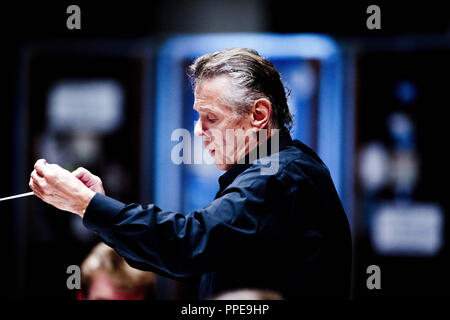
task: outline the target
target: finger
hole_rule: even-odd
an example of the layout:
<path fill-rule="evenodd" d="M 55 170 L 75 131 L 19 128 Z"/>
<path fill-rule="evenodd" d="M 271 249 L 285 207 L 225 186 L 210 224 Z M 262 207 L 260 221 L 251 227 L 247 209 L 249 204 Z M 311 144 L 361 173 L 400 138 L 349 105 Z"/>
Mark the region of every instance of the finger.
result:
<path fill-rule="evenodd" d="M 35 164 L 35 166 L 38 165 L 44 165 L 48 164 L 46 160 L 44 159 L 38 159 Z"/>
<path fill-rule="evenodd" d="M 44 195 L 40 192 L 37 190 L 33 190 L 34 194 L 42 200 L 45 201 Z"/>
<path fill-rule="evenodd" d="M 74 177 L 78 178 L 86 187 L 90 188 L 95 185 L 101 185 L 101 179 L 97 176 L 91 173 L 91 172 L 84 168 L 81 167 L 77 169 L 72 173 L 76 176 Z"/>
<path fill-rule="evenodd" d="M 36 185 L 40 188 L 42 188 L 45 184 L 45 180 L 44 178 L 39 176 L 36 170 L 32 170 L 34 171 L 31 174 L 31 178 Z"/>
<path fill-rule="evenodd" d="M 89 181 L 89 177 L 91 174 L 88 170 L 82 167 L 80 167 L 71 173 L 74 175 L 74 176 L 83 182 L 85 182 Z"/>
<path fill-rule="evenodd" d="M 36 195 L 40 198 L 43 199 L 43 194 L 39 187 L 37 185 L 34 181 L 33 178 L 30 177 L 29 186 L 30 188 L 34 193 Z"/>
<path fill-rule="evenodd" d="M 47 163 L 45 159 L 40 159 L 35 163 L 34 168 L 36 170 L 39 175 L 44 177 L 48 172 L 48 170 Z"/>
<path fill-rule="evenodd" d="M 33 191 L 34 191 L 34 187 L 33 180 L 30 175 L 29 185 L 28 183 L 30 189 Z"/>
<path fill-rule="evenodd" d="M 39 177 L 44 178 L 43 174 L 42 176 L 38 171 L 37 172 L 35 168 L 33 171 L 34 173 L 35 171 L 38 176 Z"/>

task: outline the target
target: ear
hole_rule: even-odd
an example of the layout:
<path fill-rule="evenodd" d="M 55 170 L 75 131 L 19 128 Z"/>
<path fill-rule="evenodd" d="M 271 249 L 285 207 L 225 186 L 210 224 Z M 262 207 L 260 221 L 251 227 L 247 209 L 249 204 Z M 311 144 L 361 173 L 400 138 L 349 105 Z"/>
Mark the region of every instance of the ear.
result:
<path fill-rule="evenodd" d="M 264 98 L 263 98 L 256 100 L 253 106 L 252 111 L 252 127 L 258 130 L 255 131 L 258 131 L 265 128 L 267 129 L 270 121 L 271 113 L 271 103 L 268 99 Z"/>

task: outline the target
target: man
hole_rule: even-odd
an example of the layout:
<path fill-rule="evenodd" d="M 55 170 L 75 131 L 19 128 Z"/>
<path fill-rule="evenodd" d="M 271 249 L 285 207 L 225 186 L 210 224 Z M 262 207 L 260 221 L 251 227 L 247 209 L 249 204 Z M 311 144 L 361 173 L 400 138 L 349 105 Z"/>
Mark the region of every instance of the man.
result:
<path fill-rule="evenodd" d="M 30 186 L 38 197 L 60 209 L 72 212 L 81 216 L 86 227 L 97 232 L 108 245 L 112 247 L 135 268 L 153 271 L 166 276 L 177 278 L 200 276 L 199 299 L 209 298 L 222 292 L 244 288 L 269 289 L 280 293 L 285 299 L 302 298 L 348 298 L 350 293 L 351 240 L 348 222 L 327 168 L 315 153 L 301 142 L 292 140 L 289 134 L 292 118 L 288 108 L 286 94 L 279 74 L 270 62 L 250 49 L 230 49 L 199 57 L 189 68 L 195 95 L 194 109 L 200 114 L 194 133 L 203 137 L 204 143 L 219 168 L 227 171 L 219 179 L 220 189 L 210 205 L 189 213 L 166 212 L 154 205 L 125 204 L 105 196 L 101 180 L 82 167 L 71 173 L 53 164 L 38 159 L 31 175 Z M 276 170 L 267 175 L 267 165 L 274 163 Z"/>

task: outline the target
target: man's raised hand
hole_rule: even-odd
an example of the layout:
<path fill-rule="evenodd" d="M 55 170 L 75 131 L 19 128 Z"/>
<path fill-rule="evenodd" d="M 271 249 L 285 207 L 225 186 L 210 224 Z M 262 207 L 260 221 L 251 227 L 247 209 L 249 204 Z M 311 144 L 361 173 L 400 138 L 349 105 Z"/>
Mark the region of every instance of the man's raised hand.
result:
<path fill-rule="evenodd" d="M 96 193 L 89 188 L 72 173 L 55 164 L 48 164 L 45 159 L 40 159 L 35 163 L 33 172 L 31 173 L 29 185 L 37 197 L 61 210 L 68 211 L 79 215 L 82 217 L 89 203 Z"/>

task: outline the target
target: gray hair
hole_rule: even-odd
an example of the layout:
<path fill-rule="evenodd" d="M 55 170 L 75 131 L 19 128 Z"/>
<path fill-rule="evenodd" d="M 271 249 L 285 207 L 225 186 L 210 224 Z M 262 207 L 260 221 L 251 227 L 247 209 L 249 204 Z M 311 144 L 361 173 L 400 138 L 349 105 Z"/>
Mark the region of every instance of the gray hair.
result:
<path fill-rule="evenodd" d="M 232 108 L 235 114 L 243 115 L 248 114 L 254 102 L 259 99 L 266 98 L 271 102 L 272 108 L 271 122 L 281 131 L 288 131 L 291 129 L 293 120 L 287 102 L 287 96 L 280 75 L 271 62 L 258 54 L 255 50 L 243 48 L 233 48 L 204 55 L 198 58 L 189 66 L 188 71 L 192 84 L 194 87 L 202 81 L 206 79 L 211 79 L 220 75 L 225 75 L 230 78 L 232 85 L 228 92 L 222 95 L 224 102 Z"/>

